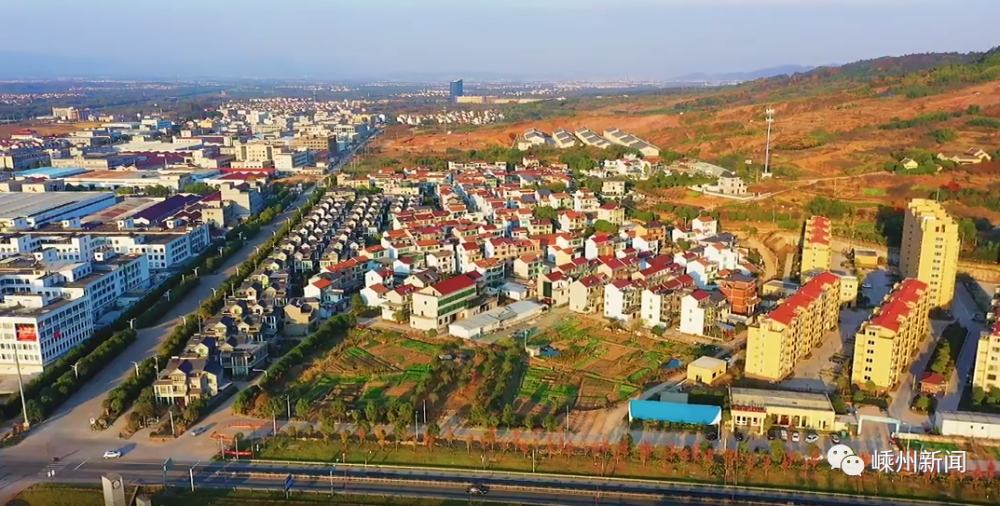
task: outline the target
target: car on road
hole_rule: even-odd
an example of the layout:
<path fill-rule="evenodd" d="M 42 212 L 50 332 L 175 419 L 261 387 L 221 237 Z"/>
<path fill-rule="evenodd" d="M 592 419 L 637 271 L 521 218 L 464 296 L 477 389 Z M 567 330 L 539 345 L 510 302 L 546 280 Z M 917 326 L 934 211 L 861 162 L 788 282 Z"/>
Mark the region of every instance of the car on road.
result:
<path fill-rule="evenodd" d="M 116 459 L 121 457 L 122 456 L 122 452 L 118 450 L 109 450 L 105 452 L 104 451 L 103 458 L 106 459 Z"/>
<path fill-rule="evenodd" d="M 862 283 L 862 288 L 865 289 L 872 289 L 873 287 L 872 285 L 868 283 L 864 283 L 863 285 Z"/>
<path fill-rule="evenodd" d="M 739 432 L 735 432 L 734 435 L 737 442 L 742 442 L 745 440 L 745 436 L 741 433 Z"/>
<path fill-rule="evenodd" d="M 472 485 L 467 488 L 467 493 L 471 495 L 484 495 L 488 493 L 488 487 L 481 485 Z"/>
<path fill-rule="evenodd" d="M 712 432 L 705 435 L 705 439 L 709 441 L 715 441 L 718 439 L 718 435 L 716 433 Z"/>
<path fill-rule="evenodd" d="M 814 434 L 808 434 L 805 438 L 805 442 L 808 443 L 813 443 L 817 442 L 819 438 L 818 435 Z"/>
<path fill-rule="evenodd" d="M 767 439 L 770 441 L 771 441 L 775 440 L 777 436 L 776 435 L 774 431 L 772 430 L 773 431 L 768 431 L 767 435 Z"/>
<path fill-rule="evenodd" d="M 197 436 L 205 432 L 206 429 L 203 427 L 199 427 L 201 428 L 196 428 L 190 431 L 191 436 Z"/>
<path fill-rule="evenodd" d="M 798 432 L 794 432 L 791 434 L 791 438 L 792 442 L 799 442 L 800 440 L 800 436 Z"/>
<path fill-rule="evenodd" d="M 832 443 L 836 445 L 841 443 L 841 438 L 837 435 L 835 434 L 831 434 L 830 439 Z"/>

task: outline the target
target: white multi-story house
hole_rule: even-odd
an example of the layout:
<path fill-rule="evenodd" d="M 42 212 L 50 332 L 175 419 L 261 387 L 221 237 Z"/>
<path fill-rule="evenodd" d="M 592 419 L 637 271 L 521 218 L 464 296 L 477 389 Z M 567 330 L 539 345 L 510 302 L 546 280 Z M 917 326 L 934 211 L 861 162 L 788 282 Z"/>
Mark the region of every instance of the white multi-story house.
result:
<path fill-rule="evenodd" d="M 710 288 L 713 285 L 719 270 L 718 265 L 703 257 L 687 263 L 686 268 L 686 273 L 690 275 L 694 279 L 697 286 L 702 289 Z"/>
<path fill-rule="evenodd" d="M 711 236 L 718 234 L 718 223 L 716 219 L 709 216 L 700 216 L 691 221 L 691 229 L 698 237 L 698 239 Z"/>
<path fill-rule="evenodd" d="M 604 292 L 604 317 L 616 320 L 625 321 L 629 321 L 636 317 L 639 313 L 641 299 L 642 289 L 633 282 L 629 280 L 618 280 L 606 286 Z"/>
<path fill-rule="evenodd" d="M 600 204 L 596 195 L 589 189 L 584 188 L 578 190 L 573 194 L 574 204 L 574 211 L 587 213 L 596 212 Z"/>
<path fill-rule="evenodd" d="M 705 332 L 707 311 L 706 305 L 712 296 L 706 291 L 702 290 L 695 290 L 685 296 L 681 300 L 681 309 L 679 329 L 682 333 L 694 335 L 704 335 Z"/>

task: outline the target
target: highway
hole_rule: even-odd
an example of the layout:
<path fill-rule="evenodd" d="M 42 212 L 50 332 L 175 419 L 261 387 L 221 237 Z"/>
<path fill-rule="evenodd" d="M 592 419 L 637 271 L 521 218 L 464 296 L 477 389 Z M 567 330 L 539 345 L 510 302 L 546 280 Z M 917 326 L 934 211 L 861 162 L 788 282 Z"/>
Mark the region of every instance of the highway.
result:
<path fill-rule="evenodd" d="M 34 459 L 17 459 L 0 463 L 0 475 L 5 467 L 41 469 L 39 480 L 58 483 L 98 485 L 102 475 L 110 472 L 119 473 L 126 483 L 183 487 L 208 488 L 232 488 L 282 490 L 285 479 L 290 473 L 294 478 L 292 489 L 301 491 L 444 498 L 468 498 L 467 487 L 474 483 L 489 486 L 488 500 L 532 504 L 568 504 L 670 505 L 709 500 L 736 500 L 746 504 L 793 504 L 805 506 L 835 506 L 858 505 L 910 506 L 947 503 L 857 497 L 848 495 L 791 493 L 741 487 L 728 487 L 592 477 L 579 478 L 555 475 L 454 470 L 401 469 L 357 464 L 344 466 L 255 462 L 176 462 L 164 473 L 164 462 L 130 461 L 127 455 L 121 460 L 88 460 L 51 463 Z"/>

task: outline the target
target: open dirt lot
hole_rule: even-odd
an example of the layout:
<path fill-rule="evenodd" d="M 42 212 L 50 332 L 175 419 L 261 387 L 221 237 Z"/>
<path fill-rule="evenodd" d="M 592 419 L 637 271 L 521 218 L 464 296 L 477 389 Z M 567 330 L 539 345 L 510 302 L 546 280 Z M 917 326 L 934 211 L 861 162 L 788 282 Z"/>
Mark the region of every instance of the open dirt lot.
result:
<path fill-rule="evenodd" d="M 851 89 L 819 92 L 813 96 L 787 99 L 776 103 L 764 96 L 759 97 L 760 105 L 743 105 L 681 115 L 668 111 L 669 107 L 681 100 L 676 97 L 633 97 L 627 103 L 609 99 L 606 106 L 576 112 L 575 116 L 520 123 L 489 126 L 462 133 L 415 135 L 410 131 L 401 131 L 381 143 L 386 156 L 444 153 L 449 148 L 466 150 L 497 146 L 510 146 L 514 138 L 530 127 L 549 132 L 557 128 L 576 129 L 584 126 L 600 132 L 609 127 L 616 127 L 635 134 L 664 149 L 687 153 L 697 150 L 700 158 L 710 158 L 738 152 L 759 163 L 764 157 L 765 137 L 764 104 L 777 110 L 772 135 L 772 162 L 774 166 L 788 165 L 798 168 L 804 178 L 851 174 L 879 168 L 891 151 L 919 147 L 935 150 L 964 151 L 971 145 L 992 151 L 1000 144 L 1000 132 L 965 126 L 967 118 L 961 117 L 921 127 L 895 130 L 880 130 L 875 127 L 897 118 L 909 119 L 928 112 L 964 110 L 971 105 L 979 105 L 986 116 L 994 115 L 1000 104 L 1000 84 L 988 83 L 953 92 L 913 99 L 900 96 L 880 97 Z M 930 129 L 954 128 L 959 136 L 953 141 L 938 145 L 927 134 Z"/>
<path fill-rule="evenodd" d="M 11 134 L 23 130 L 34 130 L 41 136 L 64 135 L 71 132 L 99 127 L 101 123 L 93 122 L 78 122 L 80 123 L 62 124 L 36 124 L 28 123 L 5 125 L 0 125 L 0 139 L 9 139 Z"/>

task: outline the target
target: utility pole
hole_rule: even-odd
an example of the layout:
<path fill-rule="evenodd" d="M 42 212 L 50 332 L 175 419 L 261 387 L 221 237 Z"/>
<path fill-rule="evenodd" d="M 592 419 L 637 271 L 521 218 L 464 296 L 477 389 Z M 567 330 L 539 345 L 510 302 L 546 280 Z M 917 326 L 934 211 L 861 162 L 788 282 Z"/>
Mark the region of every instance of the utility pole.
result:
<path fill-rule="evenodd" d="M 290 400 L 290 396 L 286 394 L 286 399 L 287 415 L 287 419 L 290 421 L 292 417 L 291 413 Z"/>
<path fill-rule="evenodd" d="M 763 175 L 766 178 L 771 176 L 770 167 L 770 146 L 772 123 L 773 125 L 775 110 L 772 108 L 767 108 L 765 112 L 767 125 L 766 151 L 765 152 L 765 163 Z"/>
<path fill-rule="evenodd" d="M 171 431 L 172 436 L 176 436 L 174 421 L 173 412 L 169 410 L 168 409 L 169 419 L 170 419 Z"/>
<path fill-rule="evenodd" d="M 190 485 L 191 491 L 194 492 L 195 490 L 194 477 L 193 473 L 194 469 L 194 467 L 189 468 Z"/>

